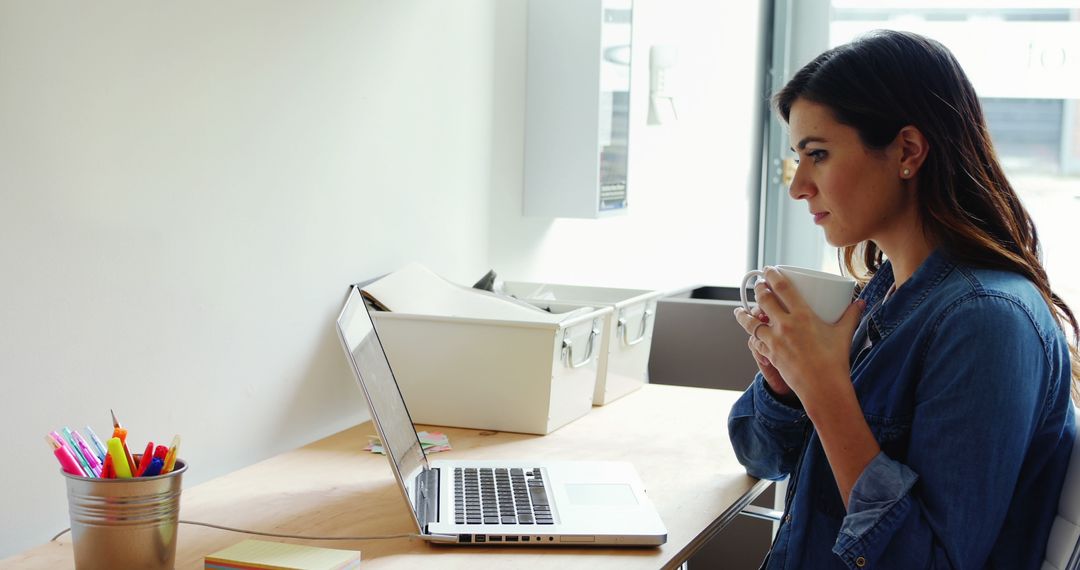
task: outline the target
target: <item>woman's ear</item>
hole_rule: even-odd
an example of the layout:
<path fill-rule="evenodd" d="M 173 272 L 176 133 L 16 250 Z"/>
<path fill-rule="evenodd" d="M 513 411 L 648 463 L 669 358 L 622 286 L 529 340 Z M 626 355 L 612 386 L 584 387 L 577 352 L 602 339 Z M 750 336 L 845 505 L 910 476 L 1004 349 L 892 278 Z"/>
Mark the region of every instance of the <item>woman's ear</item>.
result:
<path fill-rule="evenodd" d="M 911 179 L 915 177 L 927 157 L 929 150 L 929 144 L 925 137 L 918 128 L 912 125 L 907 125 L 900 130 L 895 140 L 899 145 L 900 153 L 899 176 L 903 179 Z"/>

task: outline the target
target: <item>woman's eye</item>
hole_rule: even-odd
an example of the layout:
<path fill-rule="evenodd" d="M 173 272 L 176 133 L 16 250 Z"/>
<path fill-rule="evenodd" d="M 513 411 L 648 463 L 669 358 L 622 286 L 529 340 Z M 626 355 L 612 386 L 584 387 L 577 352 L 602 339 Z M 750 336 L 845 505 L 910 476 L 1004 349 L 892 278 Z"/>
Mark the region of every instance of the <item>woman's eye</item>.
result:
<path fill-rule="evenodd" d="M 811 157 L 814 163 L 818 163 L 826 157 L 826 151 L 822 150 L 814 150 L 807 153 L 807 156 Z"/>

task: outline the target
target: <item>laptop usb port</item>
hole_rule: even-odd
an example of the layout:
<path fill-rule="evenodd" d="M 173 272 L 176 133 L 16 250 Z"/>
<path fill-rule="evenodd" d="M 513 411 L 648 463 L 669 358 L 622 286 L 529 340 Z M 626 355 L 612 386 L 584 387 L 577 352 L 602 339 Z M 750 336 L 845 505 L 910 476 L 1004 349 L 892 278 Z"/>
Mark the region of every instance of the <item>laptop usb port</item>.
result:
<path fill-rule="evenodd" d="M 500 542 L 504 539 L 500 536 L 489 536 L 489 542 Z"/>
<path fill-rule="evenodd" d="M 506 536 L 505 539 L 508 542 L 515 542 L 519 541 L 519 537 L 515 536 Z"/>

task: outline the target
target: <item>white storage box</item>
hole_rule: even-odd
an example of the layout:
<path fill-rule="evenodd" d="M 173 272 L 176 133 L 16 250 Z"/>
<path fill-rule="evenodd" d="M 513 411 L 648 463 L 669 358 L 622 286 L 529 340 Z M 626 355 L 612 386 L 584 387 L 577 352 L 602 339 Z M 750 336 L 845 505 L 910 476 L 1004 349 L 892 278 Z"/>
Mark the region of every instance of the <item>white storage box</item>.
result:
<path fill-rule="evenodd" d="M 420 423 L 500 431 L 546 434 L 591 411 L 606 317 L 612 313 L 612 307 L 567 307 L 568 312 L 546 312 L 532 305 L 448 282 L 415 263 L 361 288 L 364 296 L 389 311 L 372 311 L 373 320 L 414 422 Z"/>
<path fill-rule="evenodd" d="M 537 434 L 546 434 L 586 414 L 592 408 L 604 321 L 613 309 L 604 306 L 559 323 L 545 323 L 420 315 L 395 312 L 373 312 L 374 322 L 414 422 L 418 423 Z"/>
<path fill-rule="evenodd" d="M 603 343 L 600 349 L 597 378 L 593 400 L 593 405 L 604 405 L 641 387 L 648 379 L 647 375 L 652 333 L 657 301 L 662 291 L 547 284 L 523 282 L 504 282 L 502 291 L 543 308 L 564 309 L 577 306 L 610 307 L 614 310 L 605 317 Z"/>

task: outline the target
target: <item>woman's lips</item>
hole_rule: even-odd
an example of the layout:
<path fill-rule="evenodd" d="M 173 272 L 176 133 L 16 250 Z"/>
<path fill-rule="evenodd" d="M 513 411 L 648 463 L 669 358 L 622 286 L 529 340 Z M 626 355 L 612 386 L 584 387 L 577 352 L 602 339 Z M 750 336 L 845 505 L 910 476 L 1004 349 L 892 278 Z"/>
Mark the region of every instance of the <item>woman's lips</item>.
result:
<path fill-rule="evenodd" d="M 818 213 L 814 213 L 813 215 L 815 225 L 816 224 L 820 223 L 828 214 L 828 212 L 820 212 Z"/>

